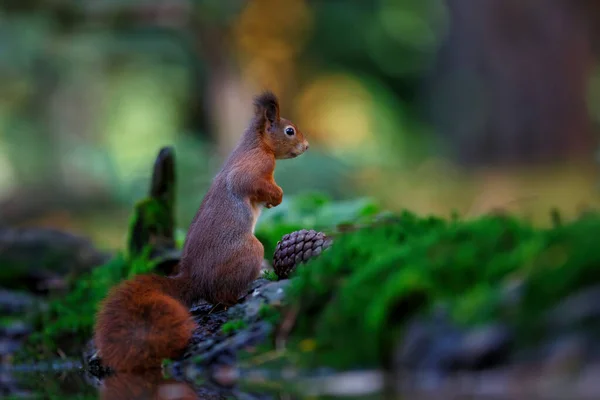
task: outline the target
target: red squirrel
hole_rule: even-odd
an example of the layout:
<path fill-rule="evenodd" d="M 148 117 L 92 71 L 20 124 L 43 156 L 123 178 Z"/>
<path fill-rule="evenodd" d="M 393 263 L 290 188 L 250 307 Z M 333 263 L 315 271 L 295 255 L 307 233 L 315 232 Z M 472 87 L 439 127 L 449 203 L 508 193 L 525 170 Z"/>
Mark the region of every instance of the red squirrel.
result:
<path fill-rule="evenodd" d="M 272 92 L 267 91 L 254 98 L 254 115 L 249 126 L 213 181 L 190 225 L 185 241 L 177 274 L 173 276 L 140 275 L 116 285 L 101 304 L 96 320 L 94 339 L 103 364 L 117 371 L 137 371 L 159 367 L 164 358 L 175 358 L 182 354 L 196 327 L 188 308 L 199 300 L 230 306 L 236 303 L 241 295 L 258 276 L 264 256 L 263 244 L 253 234 L 262 207 L 275 207 L 282 202 L 283 192 L 273 179 L 276 160 L 295 158 L 307 150 L 309 145 L 302 132 L 289 120 L 281 118 L 278 99 Z"/>

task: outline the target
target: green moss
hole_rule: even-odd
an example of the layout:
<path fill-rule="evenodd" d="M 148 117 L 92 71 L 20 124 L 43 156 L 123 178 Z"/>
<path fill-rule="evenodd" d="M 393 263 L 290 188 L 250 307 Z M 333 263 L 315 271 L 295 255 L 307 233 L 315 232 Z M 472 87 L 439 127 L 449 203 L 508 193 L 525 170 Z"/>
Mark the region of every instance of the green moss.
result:
<path fill-rule="evenodd" d="M 6 328 L 12 326 L 13 324 L 22 320 L 22 317 L 8 316 L 3 316 L 1 317 L 0 318 L 0 328 Z"/>
<path fill-rule="evenodd" d="M 239 319 L 240 320 L 235 320 L 229 321 L 225 323 L 221 326 L 221 332 L 224 334 L 228 335 L 243 329 L 247 327 L 247 323 L 243 320 Z"/>
<path fill-rule="evenodd" d="M 279 279 L 277 275 L 274 271 L 270 270 L 265 270 L 262 275 L 262 278 L 272 281 L 278 281 Z"/>
<path fill-rule="evenodd" d="M 261 320 L 266 321 L 274 325 L 280 322 L 281 314 L 279 309 L 271 305 L 266 304 L 262 304 L 259 309 L 258 314 Z"/>
<path fill-rule="evenodd" d="M 124 254 L 118 254 L 104 265 L 98 267 L 76 280 L 68 294 L 51 300 L 46 308 L 38 311 L 31 317 L 36 331 L 29 336 L 22 352 L 18 356 L 18 360 L 27 361 L 33 359 L 37 360 L 55 356 L 58 349 L 68 354 L 79 354 L 81 347 L 91 338 L 96 313 L 101 300 L 105 298 L 110 288 L 123 280 L 138 274 L 153 271 L 154 264 L 145 257 L 147 250 L 139 258 L 129 259 Z"/>
<path fill-rule="evenodd" d="M 129 254 L 133 257 L 138 256 L 146 247 L 150 246 L 157 247 L 165 245 L 171 247 L 175 246 L 174 231 L 174 214 L 172 205 L 160 199 L 152 197 L 147 197 L 136 204 L 130 221 L 129 234 L 127 241 Z"/>
<path fill-rule="evenodd" d="M 363 198 L 341 201 L 334 201 L 328 196 L 318 193 L 309 193 L 287 198 L 278 206 L 263 213 L 257 225 L 255 235 L 263 244 L 265 248 L 265 257 L 270 258 L 273 254 L 277 244 L 283 235 L 301 229 L 329 230 L 334 228 L 338 225 L 349 223 L 357 223 L 367 221 L 380 212 L 379 206 L 371 199 Z"/>
<path fill-rule="evenodd" d="M 595 240 L 600 234 L 600 217 L 591 215 L 577 221 L 561 224 L 549 229 L 535 229 L 527 223 L 512 217 L 488 216 L 468 221 L 421 218 L 405 211 L 396 221 L 381 226 L 366 228 L 339 236 L 330 250 L 298 269 L 288 293 L 288 301 L 300 310 L 290 347 L 300 353 L 301 341 L 314 340 L 315 350 L 304 360 L 313 366 L 325 364 L 341 368 L 381 365 L 395 340 L 401 335 L 403 325 L 413 314 L 430 312 L 434 305 L 445 304 L 456 322 L 465 325 L 474 325 L 500 319 L 517 329 L 522 344 L 535 332 L 539 332 L 543 312 L 571 293 L 588 286 L 600 283 L 600 253 Z M 515 309 L 508 310 L 502 295 L 503 287 L 515 279 L 522 279 L 525 287 L 522 303 Z"/>
<path fill-rule="evenodd" d="M 163 359 L 161 363 L 162 374 L 165 379 L 167 379 L 171 378 L 171 368 L 173 365 L 173 360 L 169 359 Z"/>

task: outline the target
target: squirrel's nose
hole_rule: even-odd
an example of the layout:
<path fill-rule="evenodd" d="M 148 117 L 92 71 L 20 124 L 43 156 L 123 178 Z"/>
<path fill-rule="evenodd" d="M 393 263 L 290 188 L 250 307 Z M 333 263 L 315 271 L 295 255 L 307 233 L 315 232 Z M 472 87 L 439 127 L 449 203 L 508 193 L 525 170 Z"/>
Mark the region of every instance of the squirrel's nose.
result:
<path fill-rule="evenodd" d="M 308 141 L 305 141 L 304 143 L 305 151 L 309 149 L 310 145 L 309 145 Z"/>

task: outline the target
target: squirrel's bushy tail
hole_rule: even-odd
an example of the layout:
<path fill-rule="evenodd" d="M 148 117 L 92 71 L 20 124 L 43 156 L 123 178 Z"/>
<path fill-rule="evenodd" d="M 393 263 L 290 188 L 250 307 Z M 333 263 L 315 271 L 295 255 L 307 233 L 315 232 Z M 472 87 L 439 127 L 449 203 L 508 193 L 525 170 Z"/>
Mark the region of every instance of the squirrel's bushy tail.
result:
<path fill-rule="evenodd" d="M 140 275 L 124 282 L 115 287 L 103 302 L 97 316 L 94 337 L 95 343 L 103 364 L 117 371 L 130 371 L 143 370 L 160 367 L 164 358 L 175 358 L 181 355 L 188 343 L 196 326 L 186 306 L 173 297 L 174 282 L 169 278 L 156 275 Z"/>

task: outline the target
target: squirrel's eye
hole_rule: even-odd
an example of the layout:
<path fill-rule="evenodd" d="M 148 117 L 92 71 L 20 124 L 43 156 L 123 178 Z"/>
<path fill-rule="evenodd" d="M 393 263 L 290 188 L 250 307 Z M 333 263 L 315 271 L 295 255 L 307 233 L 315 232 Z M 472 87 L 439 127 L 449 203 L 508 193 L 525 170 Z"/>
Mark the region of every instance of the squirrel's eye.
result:
<path fill-rule="evenodd" d="M 286 127 L 284 131 L 287 135 L 292 136 L 295 134 L 295 129 L 293 127 L 289 126 L 287 127 Z"/>

